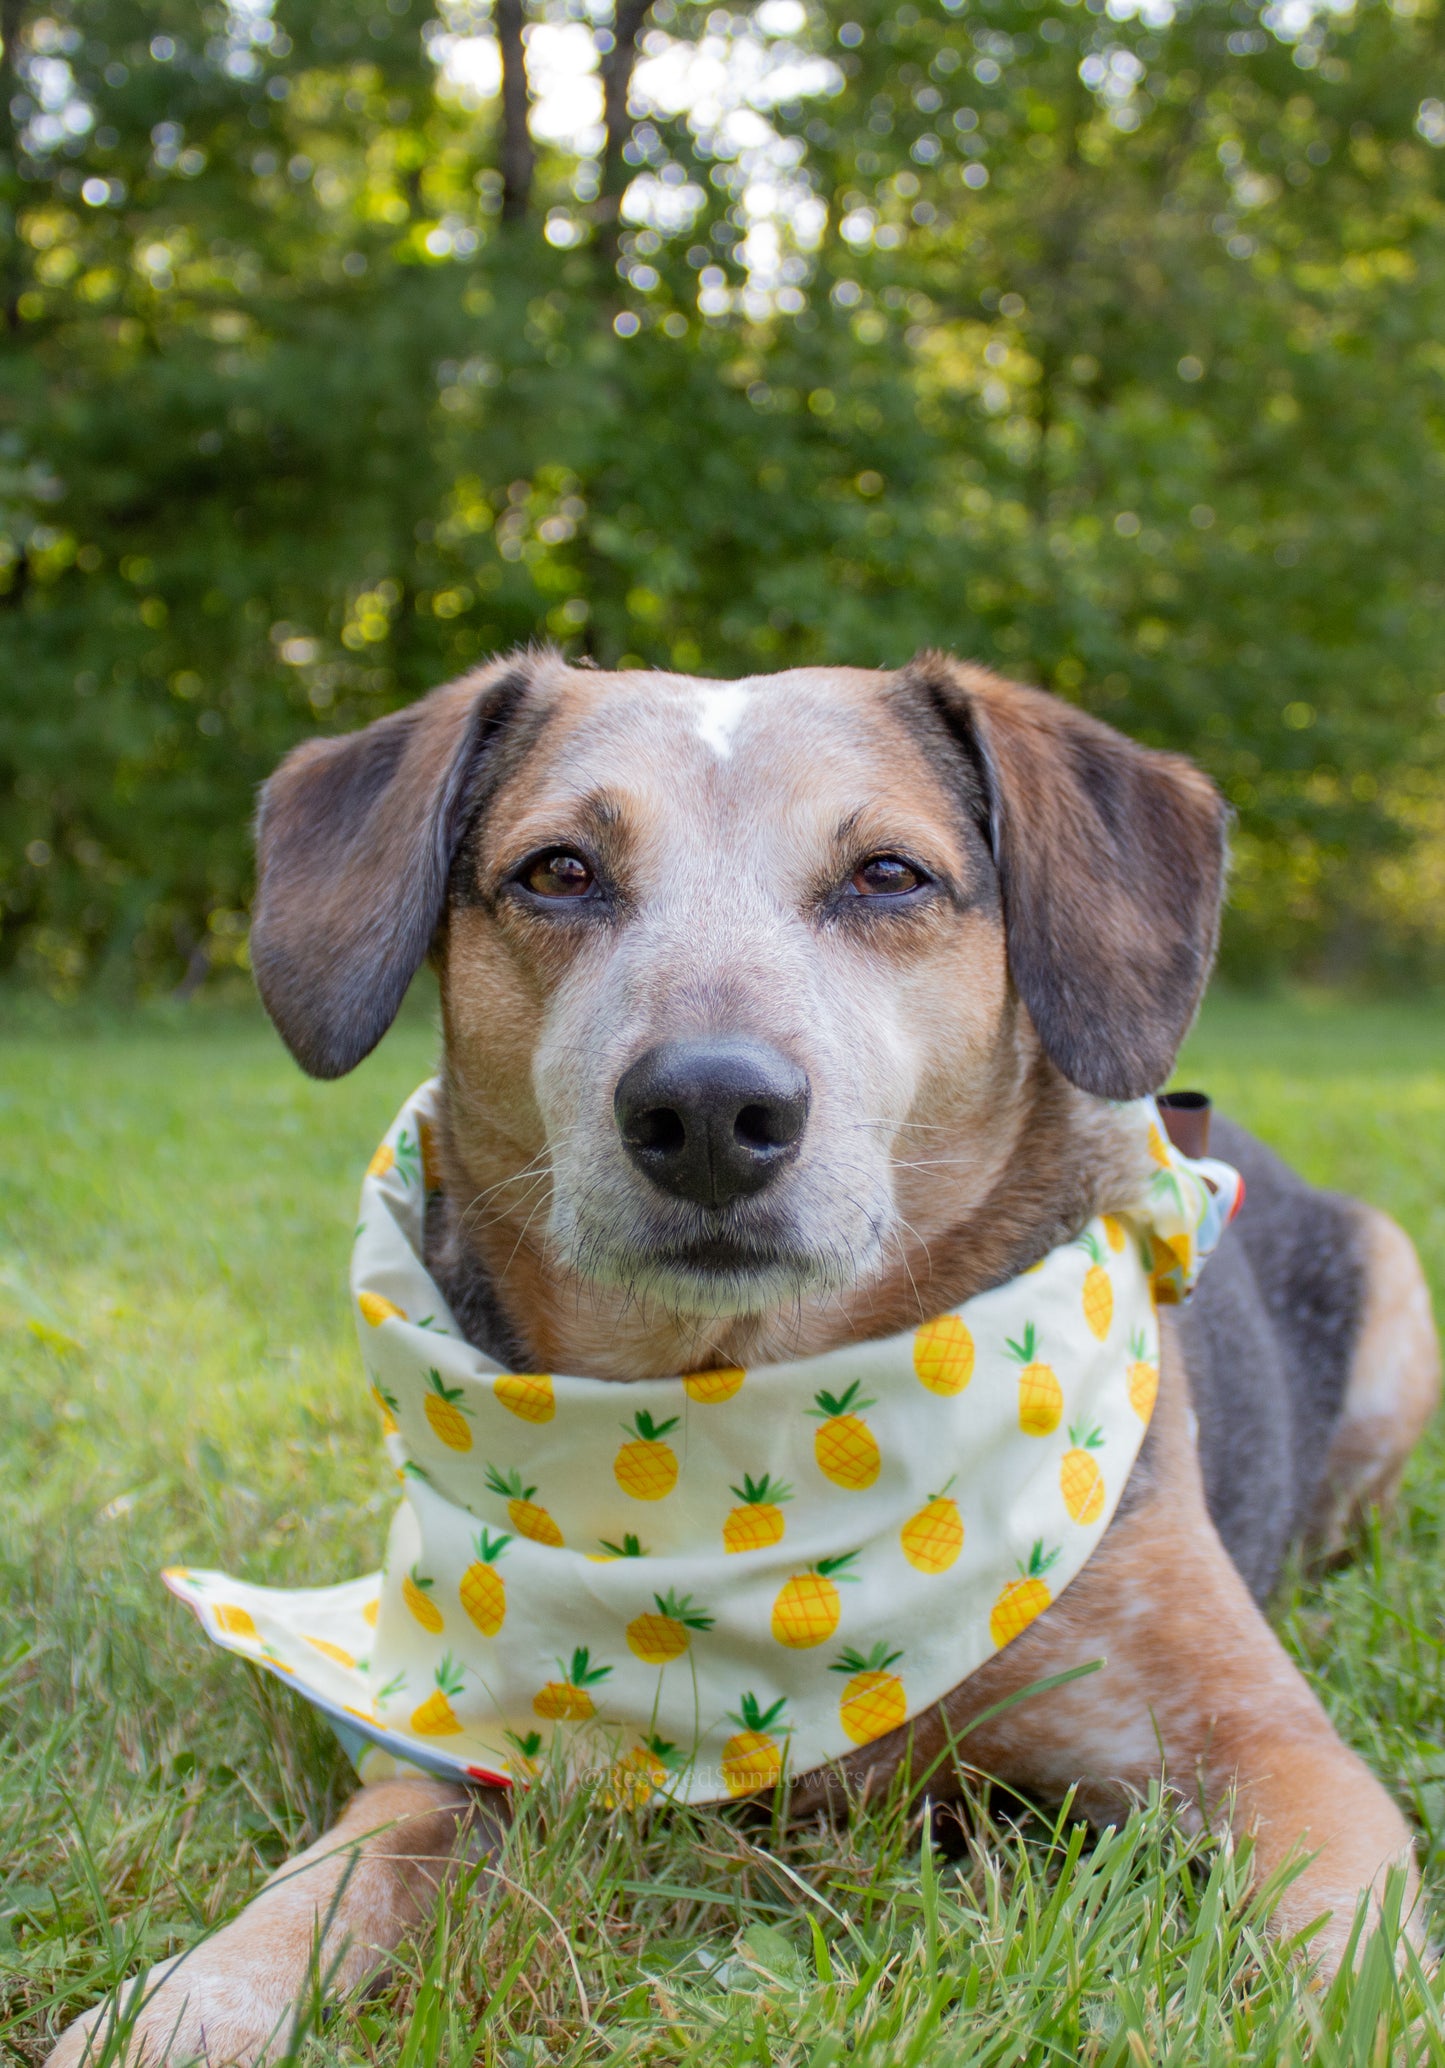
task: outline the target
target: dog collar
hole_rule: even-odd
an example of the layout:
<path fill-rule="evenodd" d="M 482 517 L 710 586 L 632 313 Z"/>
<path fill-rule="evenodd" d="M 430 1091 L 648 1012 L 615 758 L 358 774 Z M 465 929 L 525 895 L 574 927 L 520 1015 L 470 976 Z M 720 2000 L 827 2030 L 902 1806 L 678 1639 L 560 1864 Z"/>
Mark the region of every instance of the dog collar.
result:
<path fill-rule="evenodd" d="M 382 1571 L 338 1586 L 294 1591 L 257 1587 L 221 1573 L 172 1568 L 164 1577 L 217 1643 L 279 1674 L 347 1729 L 416 1767 L 503 1785 L 532 1777 L 547 1758 L 610 1775 L 614 1799 L 725 1800 L 843 1758 L 925 1711 L 1025 1629 L 1070 1584 L 1103 1536 L 1141 1445 L 1158 1387 L 1157 1303 L 1184 1299 L 1239 1200 L 1240 1180 L 1228 1166 L 1179 1154 L 1150 1099 L 1118 1109 L 1139 1143 L 1138 1192 L 1019 1276 L 906 1333 L 787 1363 L 625 1383 L 505 1370 L 463 1338 L 422 1258 L 439 1089 L 433 1080 L 406 1101 L 364 1179 L 350 1281 L 364 1359 L 391 1461 L 404 1485 Z"/>

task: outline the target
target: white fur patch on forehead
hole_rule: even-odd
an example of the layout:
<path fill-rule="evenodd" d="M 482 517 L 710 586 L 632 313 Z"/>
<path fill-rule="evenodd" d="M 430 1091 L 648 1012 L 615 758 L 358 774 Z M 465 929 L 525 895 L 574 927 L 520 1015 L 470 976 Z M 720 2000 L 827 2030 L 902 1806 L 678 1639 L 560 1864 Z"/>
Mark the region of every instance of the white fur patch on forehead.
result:
<path fill-rule="evenodd" d="M 732 749 L 733 736 L 744 718 L 755 691 L 742 683 L 727 683 L 714 686 L 694 685 L 691 692 L 697 706 L 694 729 L 701 740 L 720 759 L 727 759 Z"/>

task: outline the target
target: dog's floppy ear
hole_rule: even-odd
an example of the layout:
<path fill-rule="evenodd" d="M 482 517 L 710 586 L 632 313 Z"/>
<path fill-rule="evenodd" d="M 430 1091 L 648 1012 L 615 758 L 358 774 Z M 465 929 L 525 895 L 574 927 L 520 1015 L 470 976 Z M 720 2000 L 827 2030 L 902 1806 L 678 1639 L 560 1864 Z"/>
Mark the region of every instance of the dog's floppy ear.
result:
<path fill-rule="evenodd" d="M 1071 1083 L 1100 1096 L 1126 1100 L 1153 1091 L 1165 1081 L 1202 995 L 1216 946 L 1224 873 L 1227 808 L 1206 775 L 1181 757 L 1146 749 L 1055 697 L 1005 682 L 987 672 L 928 655 L 911 671 L 980 771 L 988 803 L 991 843 L 1000 878 L 1010 972 L 1048 1055 Z"/>
<path fill-rule="evenodd" d="M 257 817 L 258 881 L 250 939 L 252 966 L 265 1006 L 298 1063 L 313 1076 L 334 1079 L 364 1059 L 389 1027 L 442 919 L 450 868 L 498 739 L 528 688 L 525 670 L 505 668 L 449 685 L 351 735 L 308 741 L 291 752 L 263 788 Z"/>

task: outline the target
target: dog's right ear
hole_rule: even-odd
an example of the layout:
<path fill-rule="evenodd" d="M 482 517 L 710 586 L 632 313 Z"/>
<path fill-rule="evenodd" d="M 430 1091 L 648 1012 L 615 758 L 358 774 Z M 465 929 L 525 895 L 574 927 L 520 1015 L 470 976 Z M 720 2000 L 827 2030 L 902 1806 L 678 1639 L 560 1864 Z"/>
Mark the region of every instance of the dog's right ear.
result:
<path fill-rule="evenodd" d="M 250 939 L 253 971 L 265 1006 L 297 1061 L 313 1077 L 338 1078 L 364 1059 L 391 1025 L 412 978 L 425 958 L 444 910 L 450 868 L 500 740 L 529 687 L 526 668 L 507 667 L 444 687 L 351 735 L 308 741 L 291 752 L 263 788 L 257 817 L 258 881 Z"/>

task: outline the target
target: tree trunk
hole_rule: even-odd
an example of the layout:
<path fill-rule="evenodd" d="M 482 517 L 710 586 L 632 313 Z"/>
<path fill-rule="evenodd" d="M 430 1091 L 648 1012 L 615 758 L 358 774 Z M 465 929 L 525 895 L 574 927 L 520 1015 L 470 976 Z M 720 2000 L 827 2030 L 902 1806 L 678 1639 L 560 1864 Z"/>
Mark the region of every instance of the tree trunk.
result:
<path fill-rule="evenodd" d="M 616 0 L 612 47 L 602 58 L 601 73 L 604 97 L 605 137 L 599 195 L 595 210 L 599 254 L 609 268 L 615 266 L 619 250 L 621 202 L 631 175 L 622 155 L 630 134 L 628 104 L 631 83 L 636 64 L 638 43 L 652 0 Z"/>
<path fill-rule="evenodd" d="M 534 166 L 534 153 L 528 129 L 530 98 L 523 40 L 523 0 L 496 0 L 496 20 L 502 67 L 502 107 L 503 129 L 501 153 L 502 191 L 502 221 L 515 222 L 524 219 L 528 211 Z"/>

